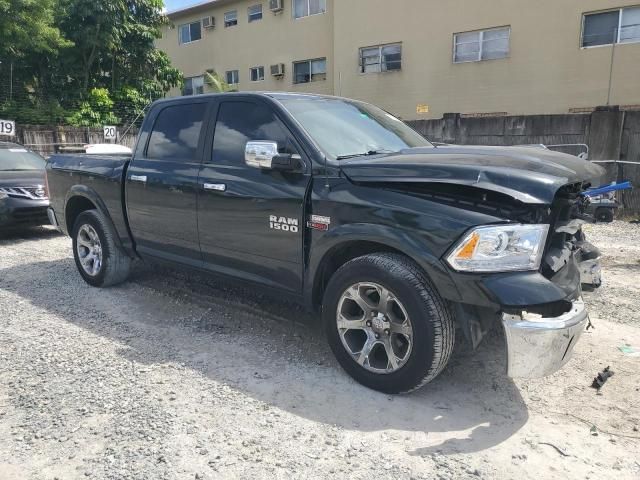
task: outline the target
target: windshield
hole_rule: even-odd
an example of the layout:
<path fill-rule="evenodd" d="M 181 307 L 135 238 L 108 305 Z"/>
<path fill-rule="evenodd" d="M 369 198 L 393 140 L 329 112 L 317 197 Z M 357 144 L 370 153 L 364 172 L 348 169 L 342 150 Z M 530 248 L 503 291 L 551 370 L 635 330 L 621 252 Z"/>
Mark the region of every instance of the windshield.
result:
<path fill-rule="evenodd" d="M 278 99 L 315 141 L 325 154 L 334 159 L 339 159 L 357 156 L 396 152 L 406 148 L 432 146 L 427 140 L 397 118 L 377 107 L 368 104 L 336 98 L 312 97 L 291 97 Z"/>
<path fill-rule="evenodd" d="M 40 156 L 21 147 L 18 146 L 10 148 L 0 148 L 0 171 L 41 170 L 45 169 L 45 160 Z"/>

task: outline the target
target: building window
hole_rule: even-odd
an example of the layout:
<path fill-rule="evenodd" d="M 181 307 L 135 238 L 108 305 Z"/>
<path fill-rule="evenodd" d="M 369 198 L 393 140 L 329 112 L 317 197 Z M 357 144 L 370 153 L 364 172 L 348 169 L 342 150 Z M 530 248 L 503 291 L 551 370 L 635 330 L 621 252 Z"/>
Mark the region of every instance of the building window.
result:
<path fill-rule="evenodd" d="M 264 66 L 260 66 L 258 67 L 254 67 L 250 69 L 250 78 L 252 82 L 263 81 L 264 79 Z"/>
<path fill-rule="evenodd" d="M 508 57 L 510 52 L 510 27 L 497 28 L 479 31 L 459 33 L 454 35 L 454 63 L 472 62 L 504 58 Z"/>
<path fill-rule="evenodd" d="M 180 25 L 179 28 L 179 44 L 185 44 L 193 42 L 202 39 L 201 22 L 197 21 L 188 24 Z"/>
<path fill-rule="evenodd" d="M 294 74 L 294 82 L 295 84 L 326 80 L 326 58 L 319 58 L 321 59 L 307 60 L 299 62 L 294 62 L 293 66 Z"/>
<path fill-rule="evenodd" d="M 628 43 L 640 41 L 640 7 L 631 7 L 629 8 L 622 8 L 611 11 L 584 15 L 582 41 L 582 47 L 587 47 L 603 45 L 609 45 L 615 43 Z"/>
<path fill-rule="evenodd" d="M 262 8 L 262 4 L 252 6 L 248 7 L 248 22 L 250 23 L 254 21 L 261 20 L 263 17 Z"/>
<path fill-rule="evenodd" d="M 230 85 L 235 85 L 239 83 L 239 71 L 237 70 L 233 70 L 229 71 L 226 71 L 226 83 Z"/>
<path fill-rule="evenodd" d="M 182 93 L 184 96 L 192 95 L 204 94 L 204 76 L 196 76 L 198 77 L 185 78 L 184 85 Z"/>
<path fill-rule="evenodd" d="M 238 24 L 237 17 L 237 12 L 235 9 L 234 11 L 226 12 L 224 15 L 224 24 L 225 28 L 228 27 L 234 26 Z"/>
<path fill-rule="evenodd" d="M 360 69 L 361 73 L 375 73 L 401 70 L 402 58 L 402 43 L 384 45 L 362 48 L 360 50 Z"/>
<path fill-rule="evenodd" d="M 293 14 L 295 19 L 313 15 L 322 14 L 326 12 L 326 0 L 293 0 Z"/>

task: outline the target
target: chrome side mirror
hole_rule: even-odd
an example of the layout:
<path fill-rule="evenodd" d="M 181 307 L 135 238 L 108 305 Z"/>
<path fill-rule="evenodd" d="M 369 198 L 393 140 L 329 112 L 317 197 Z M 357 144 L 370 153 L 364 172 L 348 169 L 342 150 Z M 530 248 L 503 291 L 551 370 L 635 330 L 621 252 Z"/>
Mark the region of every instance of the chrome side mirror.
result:
<path fill-rule="evenodd" d="M 250 141 L 246 143 L 245 152 L 245 163 L 249 166 L 254 168 L 271 169 L 272 167 L 273 158 L 278 155 L 278 146 L 277 142 L 267 141 Z"/>

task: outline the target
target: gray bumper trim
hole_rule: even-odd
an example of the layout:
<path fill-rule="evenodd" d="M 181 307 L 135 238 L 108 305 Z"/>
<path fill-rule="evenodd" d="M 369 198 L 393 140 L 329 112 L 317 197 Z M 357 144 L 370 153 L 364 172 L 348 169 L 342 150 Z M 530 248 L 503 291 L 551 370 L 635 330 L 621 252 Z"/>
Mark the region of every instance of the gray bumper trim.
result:
<path fill-rule="evenodd" d="M 55 212 L 50 206 L 47 210 L 47 214 L 50 224 L 58 230 L 60 230 L 60 226 L 59 226 Z"/>
<path fill-rule="evenodd" d="M 510 377 L 533 378 L 543 377 L 551 374 L 558 370 L 570 359 L 574 347 L 585 328 L 588 322 L 588 314 L 581 298 L 573 303 L 570 311 L 558 317 L 544 317 L 524 312 L 520 315 L 511 315 L 503 314 L 502 322 L 505 332 L 507 347 L 507 373 Z"/>

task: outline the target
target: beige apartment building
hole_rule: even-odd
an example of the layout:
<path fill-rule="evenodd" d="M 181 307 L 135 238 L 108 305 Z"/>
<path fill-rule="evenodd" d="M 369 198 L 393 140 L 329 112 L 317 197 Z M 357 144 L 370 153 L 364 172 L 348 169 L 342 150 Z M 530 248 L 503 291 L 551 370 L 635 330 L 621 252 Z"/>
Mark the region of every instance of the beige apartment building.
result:
<path fill-rule="evenodd" d="M 204 74 L 213 70 L 239 90 L 312 92 L 338 95 L 372 102 L 405 119 L 438 118 L 448 111 L 472 115 L 563 113 L 581 111 L 608 104 L 640 109 L 640 4 L 628 0 L 214 0 L 168 14 L 170 22 L 157 42 L 187 78 L 184 93 L 195 94 L 208 91 Z"/>

